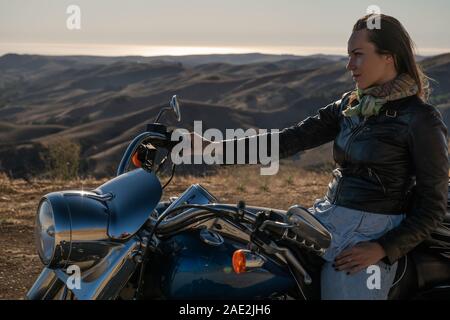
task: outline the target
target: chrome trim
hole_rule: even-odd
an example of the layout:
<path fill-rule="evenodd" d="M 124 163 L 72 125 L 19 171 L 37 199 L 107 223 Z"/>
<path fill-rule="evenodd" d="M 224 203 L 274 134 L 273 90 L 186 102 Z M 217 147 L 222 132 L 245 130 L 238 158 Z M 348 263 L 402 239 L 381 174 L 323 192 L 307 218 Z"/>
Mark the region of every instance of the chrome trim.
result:
<path fill-rule="evenodd" d="M 50 262 L 46 264 L 42 261 L 45 265 L 51 268 L 65 267 L 66 263 L 71 251 L 71 222 L 70 211 L 64 198 L 63 193 L 55 192 L 47 195 L 42 198 L 41 201 L 47 201 L 51 206 L 53 211 L 54 225 L 55 231 L 54 235 L 55 239 L 55 243 L 53 255 Z M 39 211 L 40 206 L 39 204 L 38 209 Z"/>
<path fill-rule="evenodd" d="M 266 226 L 272 226 L 287 229 L 295 227 L 293 225 L 281 222 L 275 221 L 267 220 L 262 223 L 262 224 L 259 228 L 260 231 L 262 231 L 268 227 Z"/>
<path fill-rule="evenodd" d="M 202 186 L 199 184 L 193 184 L 187 189 L 178 197 L 172 201 L 170 205 L 168 206 L 164 212 L 169 211 L 179 206 L 187 204 L 197 204 L 202 205 L 214 203 L 218 202 L 218 199 L 209 192 Z"/>
<path fill-rule="evenodd" d="M 42 300 L 51 299 L 50 293 L 57 280 L 56 273 L 55 275 L 54 271 L 48 268 L 44 268 L 38 277 L 35 281 L 33 285 L 29 290 L 26 295 L 26 299 L 31 300 Z"/>
<path fill-rule="evenodd" d="M 66 204 L 69 210 L 71 221 L 71 238 L 72 242 L 83 241 L 108 241 L 109 239 L 107 231 L 109 218 L 108 205 L 102 201 L 99 201 L 87 195 L 87 193 L 83 191 L 77 193 L 73 191 L 68 192 L 63 192 Z"/>
<path fill-rule="evenodd" d="M 187 209 L 173 216 L 169 217 L 165 219 L 159 224 L 158 228 L 157 233 L 163 233 L 168 230 L 179 224 L 183 223 L 209 211 L 201 208 L 194 208 L 192 209 Z M 256 219 L 256 213 L 263 211 L 271 211 L 281 215 L 285 215 L 286 211 L 277 209 L 273 209 L 265 207 L 247 206 L 245 209 L 244 218 L 250 223 L 254 223 Z M 236 215 L 237 210 L 236 205 L 216 203 L 210 204 L 204 204 L 205 207 L 209 207 L 212 209 L 225 211 L 231 214 L 229 215 Z M 150 217 L 149 220 L 151 224 L 155 224 L 158 219 L 154 217 Z"/>
<path fill-rule="evenodd" d="M 246 262 L 245 265 L 245 271 L 248 272 L 263 267 L 265 263 L 269 260 L 265 257 L 256 252 L 246 249 L 239 249 L 244 253 Z"/>
<path fill-rule="evenodd" d="M 126 284 L 135 270 L 137 265 L 135 261 L 134 256 L 140 252 L 140 243 L 136 237 L 123 244 L 116 244 L 111 247 L 107 255 L 95 266 L 81 273 L 81 278 L 80 289 L 75 288 L 71 290 L 77 299 L 82 300 L 105 300 L 114 299 L 119 295 L 120 291 Z M 70 277 L 61 269 L 54 270 L 56 277 L 65 284 Z"/>
<path fill-rule="evenodd" d="M 108 235 L 109 216 L 107 203 L 98 200 L 89 196 L 84 191 L 80 192 L 71 191 L 62 193 L 70 214 L 71 226 L 71 249 L 69 254 L 66 258 L 66 265 L 78 264 L 82 270 L 92 267 L 107 255 L 110 239 Z"/>
<path fill-rule="evenodd" d="M 301 244 L 307 248 L 319 251 L 322 249 L 326 250 L 330 246 L 332 239 L 332 235 L 328 229 L 315 217 L 310 212 L 304 208 L 296 205 L 289 207 L 286 217 L 288 222 L 294 226 L 291 230 L 296 236 L 291 240 L 297 240 Z M 307 246 L 307 242 L 311 244 Z"/>
<path fill-rule="evenodd" d="M 177 118 L 177 121 L 180 122 L 181 120 L 181 115 L 179 103 L 177 97 L 177 95 L 173 95 L 170 101 L 170 105 L 172 108 Z"/>
<path fill-rule="evenodd" d="M 147 220 L 153 210 L 159 202 L 162 191 L 159 181 L 155 175 L 142 169 L 136 169 L 113 179 L 93 191 L 77 191 L 71 190 L 63 192 L 54 192 L 43 197 L 42 201 L 48 201 L 52 208 L 53 212 L 55 228 L 55 242 L 53 256 L 50 263 L 46 265 L 50 268 L 64 268 L 69 264 L 78 264 L 83 271 L 91 267 L 107 256 L 112 240 L 125 241 L 133 236 Z"/>
<path fill-rule="evenodd" d="M 450 285 L 438 285 L 434 287 L 431 288 L 434 289 L 450 289 Z"/>
<path fill-rule="evenodd" d="M 188 209 L 179 213 L 178 214 L 163 220 L 158 226 L 157 233 L 170 232 L 171 229 L 180 224 L 184 223 L 208 212 L 208 210 L 201 208 L 195 208 L 191 209 Z M 234 205 L 210 204 L 206 204 L 205 207 L 210 207 L 211 209 L 220 210 L 228 212 L 232 215 L 236 214 L 236 206 Z M 250 222 L 254 222 L 256 216 L 248 214 L 245 214 L 245 216 Z M 155 224 L 157 220 L 151 216 L 149 220 L 151 224 Z"/>
<path fill-rule="evenodd" d="M 75 190 L 77 191 L 65 191 L 64 194 L 66 196 L 82 196 L 96 200 L 103 202 L 111 201 L 115 197 L 112 193 L 100 194 L 95 193 L 90 191 L 81 191 Z"/>
<path fill-rule="evenodd" d="M 224 242 L 224 240 L 222 236 L 218 233 L 212 230 L 211 230 L 204 228 L 200 230 L 200 237 L 204 243 L 205 243 L 212 246 L 219 246 L 223 244 Z"/>

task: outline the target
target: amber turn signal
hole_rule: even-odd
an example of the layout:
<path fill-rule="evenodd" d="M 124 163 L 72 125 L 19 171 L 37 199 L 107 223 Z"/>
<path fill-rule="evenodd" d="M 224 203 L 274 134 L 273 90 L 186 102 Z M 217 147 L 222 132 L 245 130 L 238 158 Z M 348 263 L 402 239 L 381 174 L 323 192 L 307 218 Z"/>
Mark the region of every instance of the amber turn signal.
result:
<path fill-rule="evenodd" d="M 142 167 L 142 163 L 138 158 L 138 152 L 135 152 L 132 157 L 132 162 L 134 166 L 140 168 Z"/>
<path fill-rule="evenodd" d="M 232 265 L 234 270 L 236 274 L 242 273 L 246 271 L 246 256 L 244 250 L 241 249 L 234 252 L 232 258 Z"/>
<path fill-rule="evenodd" d="M 255 271 L 260 268 L 263 267 L 267 259 L 255 252 L 253 252 L 247 249 L 239 249 L 233 253 L 232 262 L 233 270 L 238 274 L 246 272 L 250 272 Z"/>

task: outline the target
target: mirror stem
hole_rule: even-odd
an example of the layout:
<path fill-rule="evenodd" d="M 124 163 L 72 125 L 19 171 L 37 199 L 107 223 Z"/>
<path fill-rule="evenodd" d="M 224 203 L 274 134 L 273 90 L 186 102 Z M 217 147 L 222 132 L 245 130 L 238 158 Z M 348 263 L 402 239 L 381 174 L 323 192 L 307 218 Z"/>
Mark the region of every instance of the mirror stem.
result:
<path fill-rule="evenodd" d="M 154 123 L 158 123 L 158 121 L 160 118 L 164 113 L 166 111 L 172 109 L 169 107 L 164 107 L 166 108 L 162 108 L 159 112 L 154 122 Z"/>

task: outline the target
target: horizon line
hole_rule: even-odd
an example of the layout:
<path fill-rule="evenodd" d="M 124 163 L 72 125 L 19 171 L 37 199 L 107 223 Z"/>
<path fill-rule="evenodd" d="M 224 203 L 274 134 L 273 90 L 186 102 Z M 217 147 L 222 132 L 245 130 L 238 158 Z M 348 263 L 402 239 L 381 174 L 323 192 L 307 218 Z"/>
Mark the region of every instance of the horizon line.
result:
<path fill-rule="evenodd" d="M 347 56 L 346 47 L 326 46 L 301 46 L 297 45 L 289 46 L 266 46 L 262 45 L 242 46 L 232 46 L 228 45 L 220 46 L 203 46 L 185 45 L 186 46 L 166 45 L 102 44 L 80 43 L 24 43 L 0 42 L 0 55 L 11 54 L 19 54 L 61 56 L 100 56 L 107 57 L 136 56 L 147 57 L 170 56 L 207 55 L 250 54 L 289 55 L 303 56 L 312 55 L 330 55 Z M 416 55 L 423 56 L 433 56 L 450 52 L 450 48 L 440 48 L 425 47 L 421 48 L 416 48 Z"/>

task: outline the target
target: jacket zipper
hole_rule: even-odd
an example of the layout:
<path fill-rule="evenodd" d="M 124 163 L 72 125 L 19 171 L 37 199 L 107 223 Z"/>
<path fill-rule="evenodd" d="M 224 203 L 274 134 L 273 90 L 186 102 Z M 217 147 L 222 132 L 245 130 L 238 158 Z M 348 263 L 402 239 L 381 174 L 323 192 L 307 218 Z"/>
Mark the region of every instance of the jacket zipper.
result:
<path fill-rule="evenodd" d="M 372 175 L 374 175 L 376 179 L 377 179 L 383 190 L 384 195 L 386 195 L 387 194 L 386 189 L 380 178 L 376 172 L 370 168 L 368 167 L 369 176 L 372 177 Z"/>
<path fill-rule="evenodd" d="M 367 120 L 366 116 L 364 119 L 358 126 L 355 130 L 350 137 L 344 150 L 345 150 L 344 155 L 344 162 L 346 162 L 348 158 L 348 152 L 353 141 L 363 128 Z M 338 182 L 338 185 L 336 189 L 336 195 L 334 198 L 333 204 L 336 204 L 338 198 L 342 183 L 343 178 L 341 174 L 341 177 Z"/>
<path fill-rule="evenodd" d="M 333 204 L 336 204 L 339 194 L 343 178 L 342 174 L 341 172 L 340 176 L 337 187 L 336 186 L 336 191 L 334 199 Z"/>
<path fill-rule="evenodd" d="M 363 128 L 367 120 L 367 117 L 365 117 L 363 121 L 359 124 L 355 131 L 353 132 L 348 141 L 345 150 L 344 157 L 344 161 L 345 163 L 348 158 L 348 153 L 351 145 L 354 140 L 361 131 Z"/>

